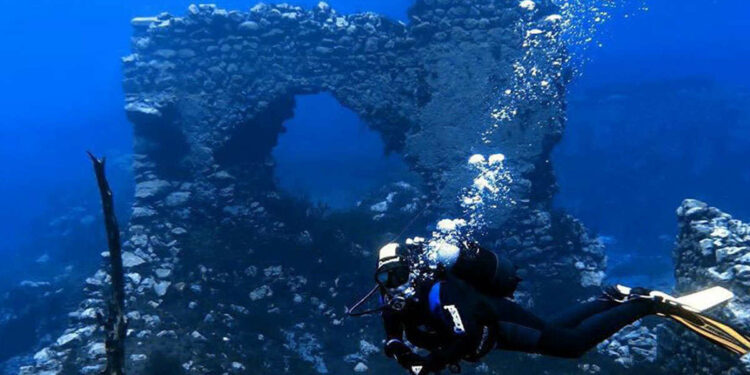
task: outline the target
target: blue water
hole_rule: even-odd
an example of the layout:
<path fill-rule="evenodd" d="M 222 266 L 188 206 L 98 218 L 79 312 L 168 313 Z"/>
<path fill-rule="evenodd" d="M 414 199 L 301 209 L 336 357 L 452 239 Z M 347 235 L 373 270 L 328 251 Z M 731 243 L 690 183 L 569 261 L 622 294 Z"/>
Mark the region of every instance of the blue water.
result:
<path fill-rule="evenodd" d="M 555 167 L 561 189 L 556 202 L 604 236 L 608 243 L 613 277 L 626 273 L 645 273 L 645 278 L 670 276 L 672 271 L 669 261 L 677 228 L 674 211 L 683 198 L 699 198 L 743 220 L 750 220 L 750 201 L 746 200 L 750 177 L 750 81 L 750 76 L 744 72 L 750 53 L 750 36 L 747 32 L 750 2 L 694 0 L 675 2 L 650 2 L 647 10 L 628 18 L 615 18 L 603 28 L 603 47 L 590 49 L 587 54 L 588 61 L 569 91 L 569 120 L 563 142 L 555 152 Z M 677 107 L 674 101 L 691 97 L 693 108 Z M 618 113 L 606 113 L 611 108 L 620 108 Z M 604 95 L 612 96 L 609 100 L 601 100 Z M 617 100 L 622 101 L 620 105 L 610 105 Z M 701 91 L 710 93 L 700 98 Z"/>
<path fill-rule="evenodd" d="M 583 58 L 589 60 L 570 89 L 571 102 L 568 129 L 554 159 L 561 190 L 556 203 L 582 219 L 585 224 L 610 238 L 615 259 L 631 254 L 647 254 L 668 258 L 675 227 L 673 211 L 683 197 L 697 197 L 750 220 L 750 204 L 746 198 L 750 172 L 747 162 L 750 147 L 748 108 L 731 104 L 746 99 L 750 78 L 744 69 L 750 55 L 750 35 L 747 31 L 750 2 L 739 0 L 718 1 L 654 1 L 646 12 L 609 22 L 603 29 L 603 48 L 591 48 Z M 85 149 L 117 159 L 112 170 L 115 189 L 122 196 L 130 195 L 128 163 L 133 133 L 123 114 L 119 57 L 129 54 L 130 19 L 135 16 L 151 15 L 166 11 L 181 15 L 190 1 L 39 1 L 4 2 L 0 20 L 0 43 L 6 52 L 0 62 L 0 166 L 0 253 L 17 255 L 26 244 L 33 244 L 38 232 L 30 229 L 33 222 L 50 221 L 81 200 L 89 199 L 94 187 Z M 680 111 L 652 108 L 647 122 L 631 112 L 618 119 L 592 119 L 590 110 L 598 105 L 590 93 L 605 88 L 615 93 L 626 92 L 632 100 L 675 91 L 696 89 L 689 79 L 718 86 L 729 103 L 719 112 L 710 112 L 699 121 Z M 320 139 L 335 139 L 334 135 L 356 136 L 363 146 L 345 155 L 349 159 L 369 157 L 383 145 L 375 133 L 366 131 L 357 118 L 328 99 L 302 99 L 298 110 L 312 117 L 311 105 L 324 113 L 340 111 L 341 116 L 325 117 L 312 128 Z M 364 184 L 362 175 L 352 172 L 316 184 L 316 178 L 289 180 L 283 168 L 294 169 L 300 154 L 282 153 L 307 137 L 295 129 L 280 139 L 280 178 L 289 188 L 325 201 L 332 185 Z M 410 1 L 331 0 L 333 7 L 343 12 L 372 10 L 404 21 Z M 381 155 L 371 161 L 375 167 L 370 174 L 378 174 L 389 167 L 400 168 L 400 163 Z M 313 143 L 304 149 L 312 160 L 340 159 L 341 155 L 327 155 Z M 247 9 L 253 4 L 246 1 L 220 1 L 221 7 Z M 318 1 L 290 1 L 310 8 Z M 652 272 L 669 272 L 666 265 Z"/>
<path fill-rule="evenodd" d="M 300 197 L 308 198 L 334 209 L 344 209 L 354 207 L 363 196 L 389 182 L 407 179 L 409 175 L 407 165 L 400 156 L 394 153 L 386 154 L 385 145 L 379 134 L 373 130 L 353 112 L 341 106 L 331 94 L 323 94 L 298 96 L 294 117 L 284 124 L 285 131 L 279 138 L 278 144 L 274 149 L 272 155 L 276 163 L 274 170 L 281 189 Z"/>

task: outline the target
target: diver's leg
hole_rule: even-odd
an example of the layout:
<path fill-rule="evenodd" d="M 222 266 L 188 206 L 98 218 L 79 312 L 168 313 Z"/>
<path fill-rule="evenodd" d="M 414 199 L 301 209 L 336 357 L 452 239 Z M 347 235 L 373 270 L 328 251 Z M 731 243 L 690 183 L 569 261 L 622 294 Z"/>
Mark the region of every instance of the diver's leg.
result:
<path fill-rule="evenodd" d="M 532 328 L 541 329 L 549 325 L 573 328 L 589 317 L 607 310 L 621 304 L 610 300 L 599 300 L 578 304 L 569 308 L 555 316 L 551 319 L 546 321 L 540 318 L 533 313 L 510 300 L 503 298 L 491 299 L 490 304 L 493 308 L 495 314 L 500 321 L 514 323 Z"/>
<path fill-rule="evenodd" d="M 548 323 L 555 326 L 571 328 L 578 326 L 581 322 L 590 317 L 608 310 L 621 304 L 620 303 L 607 299 L 595 299 L 597 300 L 577 304 L 559 313 L 548 320 Z"/>
<path fill-rule="evenodd" d="M 542 334 L 546 332 L 546 336 L 554 335 L 556 339 L 564 340 L 563 346 L 568 346 L 570 342 L 578 343 L 585 341 L 568 332 L 568 330 L 557 331 L 550 327 L 561 328 L 574 328 L 586 319 L 620 305 L 620 303 L 609 301 L 598 300 L 577 305 L 559 314 L 556 318 L 545 323 L 528 312 L 531 316 L 524 319 L 511 319 L 512 321 L 502 321 L 498 322 L 497 348 L 501 350 L 538 353 L 542 350 L 539 345 Z M 504 319 L 520 317 L 526 310 L 519 308 L 514 308 L 509 303 L 501 307 L 505 309 Z M 552 355 L 567 357 L 577 353 L 548 353 Z M 523 320 L 527 322 L 531 321 L 532 325 L 523 325 Z M 559 352 L 559 350 L 547 350 L 552 351 Z M 509 310 L 513 314 L 507 314 Z"/>
<path fill-rule="evenodd" d="M 626 302 L 583 320 L 579 325 L 573 328 L 569 328 L 550 325 L 543 329 L 538 341 L 537 352 L 541 354 L 569 358 L 577 358 L 624 327 L 643 317 L 655 313 L 655 304 L 648 300 L 634 300 Z"/>
<path fill-rule="evenodd" d="M 508 322 L 498 322 L 497 331 L 496 348 L 500 350 L 525 352 L 530 353 L 539 353 L 539 341 L 543 330 Z"/>
<path fill-rule="evenodd" d="M 488 298 L 488 304 L 492 309 L 498 321 L 504 322 L 513 323 L 519 326 L 523 326 L 534 329 L 541 330 L 549 324 L 531 312 L 512 301 L 505 298 Z"/>

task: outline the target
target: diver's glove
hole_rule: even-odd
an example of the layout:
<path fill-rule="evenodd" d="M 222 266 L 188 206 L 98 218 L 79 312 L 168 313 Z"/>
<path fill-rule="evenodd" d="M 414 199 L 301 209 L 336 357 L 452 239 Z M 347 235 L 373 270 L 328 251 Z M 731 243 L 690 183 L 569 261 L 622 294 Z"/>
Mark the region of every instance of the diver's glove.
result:
<path fill-rule="evenodd" d="M 405 344 L 399 340 L 392 339 L 387 342 L 385 348 L 385 354 L 389 357 L 395 358 L 400 365 L 411 372 L 412 374 L 417 375 L 427 374 L 426 368 L 424 366 L 425 362 L 424 358 L 415 353 Z"/>
<path fill-rule="evenodd" d="M 600 298 L 603 300 L 608 300 L 619 303 L 623 303 L 630 300 L 641 299 L 654 299 L 652 295 L 651 295 L 653 291 L 647 288 L 639 287 L 630 288 L 615 284 L 616 285 L 608 285 L 602 288 L 602 295 Z"/>

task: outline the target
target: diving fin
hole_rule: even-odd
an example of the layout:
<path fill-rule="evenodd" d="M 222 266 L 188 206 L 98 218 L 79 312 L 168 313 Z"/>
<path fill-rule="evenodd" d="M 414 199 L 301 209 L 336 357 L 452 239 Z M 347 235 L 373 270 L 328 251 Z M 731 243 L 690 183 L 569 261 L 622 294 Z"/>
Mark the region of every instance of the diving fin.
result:
<path fill-rule="evenodd" d="M 702 312 L 708 310 L 732 299 L 734 296 L 733 292 L 721 287 L 717 286 L 711 288 L 677 298 L 676 297 L 676 302 L 682 305 L 687 306 L 698 312 Z"/>
<path fill-rule="evenodd" d="M 715 307 L 732 299 L 734 295 L 731 291 L 719 286 L 709 288 L 690 294 L 679 297 L 674 297 L 666 293 L 659 291 L 648 291 L 646 295 L 633 294 L 634 289 L 621 285 L 615 285 L 617 291 L 629 299 L 635 298 L 658 299 L 670 304 L 679 306 L 688 310 L 695 312 L 703 312 Z"/>
<path fill-rule="evenodd" d="M 734 295 L 731 291 L 718 286 L 676 298 L 660 291 L 652 291 L 647 295 L 639 296 L 634 298 L 641 298 L 658 299 L 663 303 L 669 305 L 664 313 L 658 315 L 666 316 L 680 323 L 689 329 L 713 343 L 741 356 L 750 353 L 750 338 L 732 327 L 702 314 L 705 311 L 715 307 L 732 299 Z M 630 294 L 631 289 L 617 284 L 618 290 L 622 293 Z"/>
<path fill-rule="evenodd" d="M 701 336 L 714 343 L 736 354 L 742 356 L 750 352 L 750 339 L 735 329 L 725 324 L 698 313 L 686 310 L 678 314 L 667 314 L 670 318 L 680 323 Z"/>

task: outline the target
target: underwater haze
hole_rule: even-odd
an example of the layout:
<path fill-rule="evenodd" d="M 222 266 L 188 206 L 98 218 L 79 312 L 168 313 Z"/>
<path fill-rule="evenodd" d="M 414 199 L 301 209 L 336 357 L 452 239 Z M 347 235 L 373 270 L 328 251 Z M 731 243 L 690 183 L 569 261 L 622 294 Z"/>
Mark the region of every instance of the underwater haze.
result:
<path fill-rule="evenodd" d="M 370 288 L 377 249 L 390 240 L 418 236 L 449 242 L 466 235 L 513 259 L 524 278 L 517 301 L 551 312 L 561 300 L 584 301 L 606 284 L 615 282 L 681 292 L 719 282 L 736 293 L 748 284 L 750 236 L 741 222 L 750 222 L 750 74 L 750 2 L 739 0 L 632 1 L 483 1 L 482 17 L 459 9 L 462 0 L 329 0 L 288 0 L 289 6 L 256 7 L 256 1 L 218 0 L 217 9 L 241 11 L 226 14 L 185 1 L 5 1 L 0 17 L 0 41 L 5 51 L 0 67 L 0 258 L 0 374 L 97 373 L 105 359 L 94 320 L 108 292 L 107 241 L 96 182 L 86 150 L 105 157 L 124 243 L 128 302 L 133 323 L 127 357 L 129 373 L 397 373 L 381 351 L 382 329 L 378 321 L 345 320 L 344 307 Z M 488 365 L 465 367 L 466 373 L 576 373 L 677 372 L 679 356 L 652 358 L 650 352 L 675 350 L 674 337 L 647 324 L 649 340 L 611 340 L 581 363 L 504 356 Z M 705 359 L 713 371 L 750 371 L 719 355 Z M 750 328 L 748 315 L 721 313 L 734 324 Z M 745 289 L 730 313 L 742 312 L 749 297 Z M 131 22 L 134 17 L 159 16 L 158 20 Z M 485 33 L 482 22 L 502 24 Z M 701 217 L 684 213 L 695 206 Z"/>

